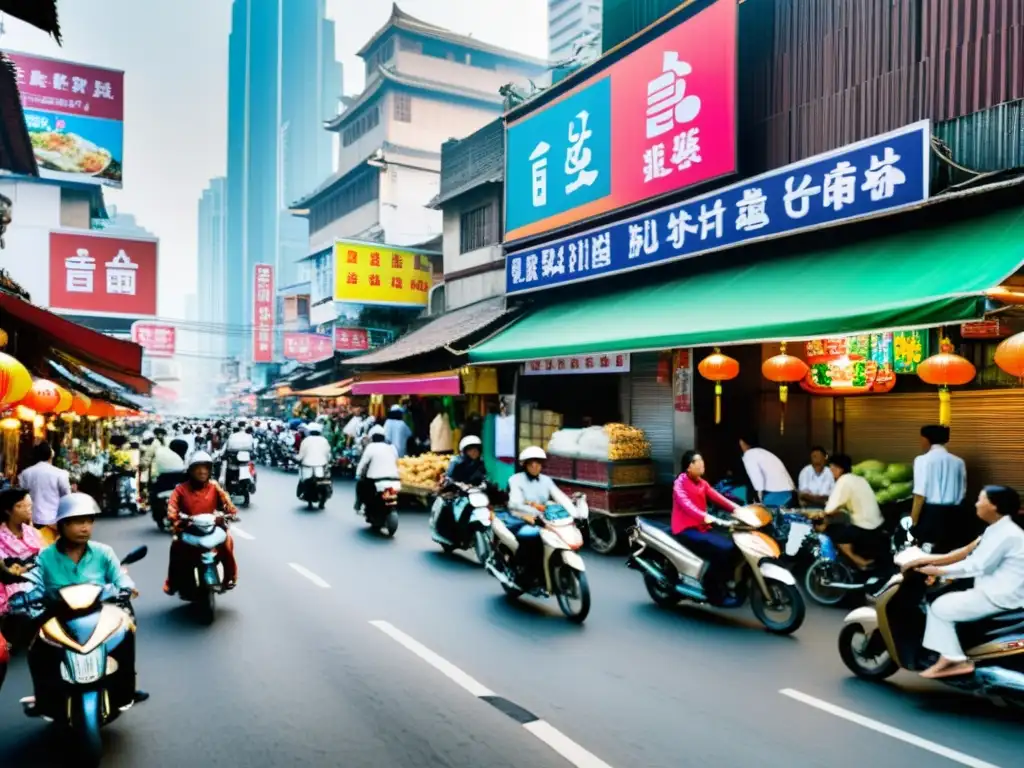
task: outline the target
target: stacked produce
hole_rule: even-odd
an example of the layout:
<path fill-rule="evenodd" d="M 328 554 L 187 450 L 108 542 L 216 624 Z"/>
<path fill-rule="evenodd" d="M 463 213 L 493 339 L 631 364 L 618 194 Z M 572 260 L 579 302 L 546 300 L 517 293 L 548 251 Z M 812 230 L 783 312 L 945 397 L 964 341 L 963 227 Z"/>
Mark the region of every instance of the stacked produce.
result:
<path fill-rule="evenodd" d="M 912 465 L 903 463 L 887 463 L 876 460 L 866 460 L 859 463 L 852 468 L 854 474 L 864 477 L 875 491 L 876 498 L 879 504 L 885 504 L 904 500 L 910 498 L 913 492 L 913 470 Z"/>
<path fill-rule="evenodd" d="M 643 430 L 622 423 L 609 423 L 604 426 L 604 431 L 609 439 L 608 459 L 613 461 L 650 458 L 650 445 Z"/>
<path fill-rule="evenodd" d="M 430 453 L 414 457 L 406 457 L 398 459 L 399 478 L 403 485 L 419 487 L 435 487 L 440 475 L 447 470 L 452 457 Z"/>

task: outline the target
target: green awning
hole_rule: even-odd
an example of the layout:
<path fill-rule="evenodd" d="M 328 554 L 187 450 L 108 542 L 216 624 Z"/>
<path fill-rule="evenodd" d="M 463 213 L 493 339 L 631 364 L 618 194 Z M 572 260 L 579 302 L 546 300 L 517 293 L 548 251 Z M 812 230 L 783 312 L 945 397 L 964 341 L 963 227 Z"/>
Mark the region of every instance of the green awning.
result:
<path fill-rule="evenodd" d="M 958 323 L 982 316 L 985 291 L 1001 283 L 1024 263 L 1024 211 L 1014 209 L 944 227 L 910 231 L 846 246 L 706 272 L 603 295 L 592 295 L 541 308 L 468 352 L 472 363 L 508 362 L 583 353 L 652 351 L 672 348 L 803 339 L 887 329 L 921 327 Z"/>

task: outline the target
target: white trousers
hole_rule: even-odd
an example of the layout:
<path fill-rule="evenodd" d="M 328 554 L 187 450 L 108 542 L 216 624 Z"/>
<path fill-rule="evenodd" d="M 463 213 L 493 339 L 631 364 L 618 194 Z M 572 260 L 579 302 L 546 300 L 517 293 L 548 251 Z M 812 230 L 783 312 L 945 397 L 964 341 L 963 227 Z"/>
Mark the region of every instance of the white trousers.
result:
<path fill-rule="evenodd" d="M 1000 608 L 995 605 L 978 589 L 944 594 L 935 600 L 929 608 L 923 642 L 924 647 L 937 652 L 950 661 L 959 662 L 967 660 L 958 638 L 955 627 L 955 623 L 978 620 L 1002 612 Z"/>

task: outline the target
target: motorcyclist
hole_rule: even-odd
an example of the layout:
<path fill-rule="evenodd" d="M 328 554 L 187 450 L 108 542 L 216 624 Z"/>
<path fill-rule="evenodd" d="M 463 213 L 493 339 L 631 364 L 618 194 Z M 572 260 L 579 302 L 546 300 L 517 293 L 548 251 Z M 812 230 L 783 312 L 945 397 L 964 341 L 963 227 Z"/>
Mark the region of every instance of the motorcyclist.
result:
<path fill-rule="evenodd" d="M 538 516 L 544 512 L 548 504 L 558 504 L 575 517 L 576 512 L 573 502 L 564 492 L 559 489 L 553 480 L 542 472 L 547 457 L 545 451 L 537 446 L 529 446 L 520 453 L 519 462 L 523 470 L 509 478 L 509 491 L 508 510 L 516 519 L 507 526 L 516 536 L 518 544 L 516 561 L 528 578 L 538 578 L 543 552 Z"/>
<path fill-rule="evenodd" d="M 197 452 L 190 458 L 188 470 L 189 479 L 176 487 L 168 503 L 168 519 L 173 523 L 177 535 L 181 517 L 215 513 L 220 510 L 230 519 L 237 519 L 237 511 L 230 498 L 220 485 L 211 479 L 213 460 L 206 452 Z M 175 535 L 171 543 L 168 574 L 164 587 L 165 594 L 174 594 L 176 590 L 176 579 L 180 579 L 191 565 L 188 561 L 189 547 L 180 541 L 179 536 Z M 237 566 L 234 554 L 232 537 L 228 534 L 226 541 L 217 551 L 224 571 L 224 590 L 231 589 L 237 584 Z"/>
<path fill-rule="evenodd" d="M 151 474 L 154 456 L 160 444 L 157 440 L 154 431 L 146 430 L 142 436 L 140 462 L 140 472 L 145 486 Z"/>
<path fill-rule="evenodd" d="M 248 452 L 251 456 L 255 447 L 255 441 L 253 437 L 251 427 L 247 428 L 244 422 L 241 421 L 236 424 L 235 429 L 226 441 L 224 457 L 229 461 L 233 461 L 238 464 L 236 456 L 240 452 Z M 224 478 L 226 481 L 226 464 L 225 462 Z"/>
<path fill-rule="evenodd" d="M 375 491 L 375 481 L 387 479 L 399 479 L 398 463 L 398 454 L 394 446 L 387 442 L 384 428 L 378 425 L 371 428 L 369 434 L 371 442 L 366 446 L 356 470 L 356 510 L 358 511 L 370 502 Z"/>
<path fill-rule="evenodd" d="M 446 477 L 452 481 L 473 486 L 481 485 L 487 478 L 487 470 L 481 457 L 482 451 L 482 442 L 479 437 L 471 435 L 463 438 L 459 444 L 459 454 L 452 459 L 447 470 Z"/>
<path fill-rule="evenodd" d="M 94 499 L 87 494 L 75 492 L 63 497 L 58 505 L 57 522 L 59 537 L 53 545 L 42 550 L 37 558 L 32 580 L 33 586 L 28 599 L 36 599 L 69 586 L 88 584 L 104 587 L 108 586 L 137 595 L 134 582 L 122 568 L 119 559 L 109 546 L 91 540 L 95 519 L 100 511 Z M 53 679 L 59 667 L 53 658 L 52 649 L 44 643 L 34 643 L 29 654 L 29 665 L 37 695 L 45 695 L 58 682 Z M 134 633 L 128 633 L 117 653 L 119 666 L 135 670 L 135 647 Z M 134 701 L 138 703 L 149 698 L 147 693 L 135 690 Z M 135 688 L 135 675 L 125 676 L 124 684 Z M 33 700 L 25 700 L 26 705 L 31 708 Z M 131 693 L 127 692 L 126 698 L 131 700 Z"/>

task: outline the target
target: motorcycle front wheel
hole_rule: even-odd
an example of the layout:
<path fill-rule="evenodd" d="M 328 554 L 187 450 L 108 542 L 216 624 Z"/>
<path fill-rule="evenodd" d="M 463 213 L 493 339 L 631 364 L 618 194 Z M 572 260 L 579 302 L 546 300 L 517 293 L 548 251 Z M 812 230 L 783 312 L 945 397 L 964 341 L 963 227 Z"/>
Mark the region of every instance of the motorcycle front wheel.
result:
<path fill-rule="evenodd" d="M 70 726 L 78 746 L 75 762 L 82 767 L 96 768 L 101 764 L 103 753 L 102 739 L 100 734 L 101 722 L 101 707 L 100 690 L 84 691 L 80 696 L 76 696 L 70 706 Z"/>
<path fill-rule="evenodd" d="M 892 658 L 878 635 L 867 636 L 864 627 L 859 624 L 849 624 L 844 627 L 840 633 L 838 642 L 840 657 L 849 670 L 858 677 L 866 680 L 879 681 L 889 678 L 899 670 L 899 666 Z M 875 648 L 879 643 L 882 648 Z"/>
<path fill-rule="evenodd" d="M 589 613 L 591 602 L 589 586 L 585 572 L 578 571 L 560 562 L 555 568 L 553 579 L 556 590 L 556 597 L 560 608 L 567 618 L 573 623 L 582 624 Z"/>
<path fill-rule="evenodd" d="M 214 621 L 215 616 L 216 594 L 212 589 L 205 589 L 203 594 L 197 603 L 199 615 L 201 622 L 206 625 L 211 625 Z"/>
<path fill-rule="evenodd" d="M 752 585 L 750 597 L 752 609 L 756 617 L 770 633 L 786 635 L 791 634 L 801 627 L 805 617 L 806 607 L 802 595 L 796 586 L 769 578 L 765 580 L 771 597 L 767 599 L 758 585 Z"/>

